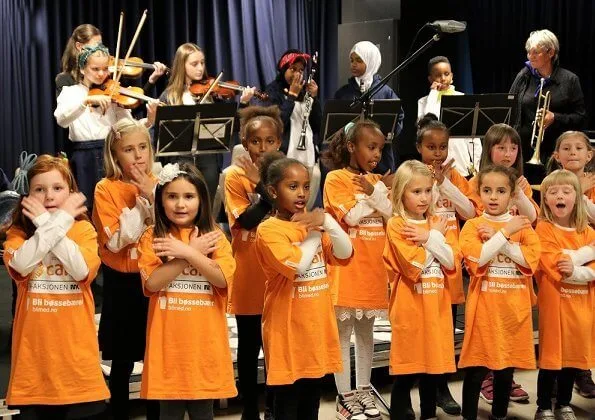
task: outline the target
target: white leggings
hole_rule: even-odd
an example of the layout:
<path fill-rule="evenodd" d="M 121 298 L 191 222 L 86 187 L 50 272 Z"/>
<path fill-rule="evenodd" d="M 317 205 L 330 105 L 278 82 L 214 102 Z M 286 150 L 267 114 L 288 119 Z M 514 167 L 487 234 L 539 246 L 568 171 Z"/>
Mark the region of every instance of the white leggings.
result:
<path fill-rule="evenodd" d="M 368 318 L 364 315 L 361 319 L 357 319 L 352 313 L 351 317 L 343 321 L 337 320 L 343 367 L 343 371 L 334 375 L 338 392 L 342 394 L 349 392 L 351 389 L 351 372 L 350 339 L 353 330 L 355 333 L 355 358 L 356 386 L 361 386 L 368 385 L 370 382 L 373 354 L 373 335 L 374 317 Z"/>

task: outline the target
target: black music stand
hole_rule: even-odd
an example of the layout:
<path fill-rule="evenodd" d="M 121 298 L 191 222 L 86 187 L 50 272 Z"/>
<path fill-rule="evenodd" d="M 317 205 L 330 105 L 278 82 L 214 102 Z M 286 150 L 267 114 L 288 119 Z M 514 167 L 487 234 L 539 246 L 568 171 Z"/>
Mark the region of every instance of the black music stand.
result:
<path fill-rule="evenodd" d="M 461 95 L 452 96 L 446 95 L 441 97 L 441 111 L 440 120 L 449 128 L 451 137 L 483 137 L 489 128 L 493 125 L 499 123 L 505 123 L 510 125 L 512 116 L 516 109 L 516 100 L 514 94 L 497 94 Z"/>
<path fill-rule="evenodd" d="M 237 110 L 237 103 L 231 102 L 229 103 L 220 103 L 189 105 L 161 106 L 157 108 L 155 123 L 155 136 L 156 140 L 155 157 L 192 157 L 202 154 L 211 154 L 229 152 L 232 138 Z"/>
<path fill-rule="evenodd" d="M 448 128 L 450 132 L 450 137 L 461 137 L 473 139 L 477 137 L 483 138 L 488 129 L 493 125 L 499 123 L 505 123 L 510 125 L 512 116 L 516 108 L 516 99 L 514 94 L 503 93 L 503 94 L 458 95 L 453 96 L 447 95 L 441 97 L 441 112 L 440 119 Z M 472 151 L 470 152 L 471 164 L 474 165 L 476 156 L 475 151 L 475 143 L 472 143 Z"/>
<path fill-rule="evenodd" d="M 398 117 L 401 112 L 401 101 L 397 99 L 380 99 L 378 100 L 370 100 L 365 108 L 362 103 L 358 103 L 352 106 L 352 101 L 348 100 L 330 100 L 326 101 L 323 114 L 323 143 L 328 143 L 337 132 L 343 129 L 350 122 L 356 123 L 359 119 L 368 118 L 380 125 L 382 131 L 386 138 L 387 143 L 392 143 L 398 123 Z"/>

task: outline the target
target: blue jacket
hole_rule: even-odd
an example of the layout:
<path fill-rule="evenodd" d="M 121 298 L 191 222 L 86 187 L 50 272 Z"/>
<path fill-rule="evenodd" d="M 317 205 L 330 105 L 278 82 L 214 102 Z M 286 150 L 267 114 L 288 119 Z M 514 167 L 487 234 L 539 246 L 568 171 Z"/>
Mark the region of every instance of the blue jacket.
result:
<path fill-rule="evenodd" d="M 347 84 L 338 89 L 334 96 L 334 99 L 353 100 L 360 96 L 360 88 L 357 84 L 354 77 L 350 77 Z M 389 169 L 394 172 L 395 170 L 395 157 L 393 153 L 391 145 L 387 144 L 383 151 L 382 157 L 375 171 L 377 173 L 384 173 Z M 387 85 L 384 85 L 381 90 L 374 95 L 372 99 L 399 99 L 395 92 Z M 403 110 L 399 115 L 395 134 L 394 132 L 393 143 L 395 143 L 403 127 L 404 114 Z M 377 85 L 382 78 L 377 74 L 373 78 L 371 88 Z"/>

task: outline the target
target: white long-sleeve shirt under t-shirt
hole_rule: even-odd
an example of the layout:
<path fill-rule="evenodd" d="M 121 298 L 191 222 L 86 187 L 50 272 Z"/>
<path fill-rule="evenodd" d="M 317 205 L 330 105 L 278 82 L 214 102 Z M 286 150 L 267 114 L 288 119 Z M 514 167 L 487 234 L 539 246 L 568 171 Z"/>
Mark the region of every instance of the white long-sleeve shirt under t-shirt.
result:
<path fill-rule="evenodd" d="M 150 224 L 154 223 L 153 206 L 144 198 L 140 196 L 136 198 L 136 205 L 132 208 L 125 207 L 119 217 L 119 229 L 114 232 L 106 232 L 109 237 L 109 239 L 106 245 L 109 250 L 116 253 L 131 244 L 137 243 L 147 226 L 146 221 Z M 136 251 L 133 252 L 136 256 Z"/>
<path fill-rule="evenodd" d="M 69 129 L 69 139 L 74 142 L 105 139 L 111 128 L 119 119 L 126 118 L 133 119 L 130 111 L 120 107 L 113 103 L 109 105 L 104 115 L 99 107 L 92 107 L 84 104 L 88 96 L 89 88 L 80 83 L 76 85 L 64 87 L 57 99 L 57 105 L 54 115 L 58 124 L 62 127 Z"/>
<path fill-rule="evenodd" d="M 377 211 L 383 217 L 386 222 L 392 215 L 392 203 L 388 196 L 388 189 L 382 181 L 378 181 L 374 186 L 373 192 L 370 196 L 363 194 L 356 195 L 357 202 L 355 206 L 350 209 L 343 219 L 346 224 L 350 226 L 357 226 L 361 220 Z"/>
<path fill-rule="evenodd" d="M 33 222 L 37 228 L 34 234 L 22 244 L 20 248 L 16 250 L 10 262 L 10 266 L 22 276 L 28 276 L 41 262 L 44 267 L 49 266 L 55 257 L 61 262 L 66 270 L 75 281 L 82 281 L 87 277 L 89 270 L 86 262 L 77 244 L 66 235 L 74 223 L 74 219 L 69 213 L 59 210 L 52 214 L 46 212 L 36 217 Z"/>

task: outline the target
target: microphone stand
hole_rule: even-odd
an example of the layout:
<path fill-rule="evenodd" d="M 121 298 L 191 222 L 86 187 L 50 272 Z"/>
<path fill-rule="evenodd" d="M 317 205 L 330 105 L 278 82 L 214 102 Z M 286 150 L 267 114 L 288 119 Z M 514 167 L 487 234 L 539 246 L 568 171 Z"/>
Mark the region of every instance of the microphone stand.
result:
<path fill-rule="evenodd" d="M 393 75 L 397 74 L 413 61 L 416 58 L 425 51 L 434 43 L 440 40 L 440 34 L 436 33 L 423 45 L 389 73 L 376 85 L 359 97 L 354 99 L 354 100 L 350 105 L 351 109 L 361 103 L 362 105 L 362 115 L 365 114 L 369 103 L 372 97 L 386 85 Z"/>

